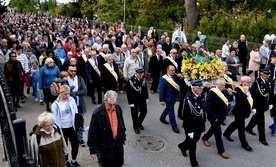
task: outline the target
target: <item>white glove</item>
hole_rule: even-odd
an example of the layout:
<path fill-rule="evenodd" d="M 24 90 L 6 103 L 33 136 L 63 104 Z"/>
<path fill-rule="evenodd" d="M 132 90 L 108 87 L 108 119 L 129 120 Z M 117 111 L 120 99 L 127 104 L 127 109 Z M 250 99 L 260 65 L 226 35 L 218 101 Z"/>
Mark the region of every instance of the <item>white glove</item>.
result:
<path fill-rule="evenodd" d="M 273 107 L 273 105 L 269 105 L 269 109 L 270 111 Z"/>
<path fill-rule="evenodd" d="M 149 100 L 150 99 L 146 99 L 146 103 L 148 104 Z"/>
<path fill-rule="evenodd" d="M 256 113 L 256 109 L 251 109 L 251 113 L 254 114 Z"/>
<path fill-rule="evenodd" d="M 130 104 L 129 106 L 133 108 L 134 106 L 134 104 Z"/>
<path fill-rule="evenodd" d="M 193 139 L 194 133 L 193 131 L 192 133 L 188 133 L 188 136 L 192 139 Z"/>

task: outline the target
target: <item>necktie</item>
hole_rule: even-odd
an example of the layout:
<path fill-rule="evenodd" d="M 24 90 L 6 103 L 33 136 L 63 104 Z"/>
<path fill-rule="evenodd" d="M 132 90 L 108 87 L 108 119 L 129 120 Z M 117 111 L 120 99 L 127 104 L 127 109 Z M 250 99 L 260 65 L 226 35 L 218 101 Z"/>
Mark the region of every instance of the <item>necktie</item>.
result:
<path fill-rule="evenodd" d="M 94 58 L 95 65 L 98 67 L 98 64 L 96 58 Z"/>

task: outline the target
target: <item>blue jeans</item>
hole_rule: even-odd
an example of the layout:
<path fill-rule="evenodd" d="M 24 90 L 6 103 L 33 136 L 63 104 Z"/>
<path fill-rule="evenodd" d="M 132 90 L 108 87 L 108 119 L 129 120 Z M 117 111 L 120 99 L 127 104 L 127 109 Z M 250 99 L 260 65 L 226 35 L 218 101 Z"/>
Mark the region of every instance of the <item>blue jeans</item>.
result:
<path fill-rule="evenodd" d="M 272 125 L 268 127 L 271 129 L 271 134 L 275 134 L 276 126 L 276 117 L 273 117 L 273 121 L 274 121 Z"/>
<path fill-rule="evenodd" d="M 39 82 L 33 82 L 32 85 L 34 93 L 35 99 L 36 97 L 39 101 L 42 100 L 41 93 L 39 87 Z"/>

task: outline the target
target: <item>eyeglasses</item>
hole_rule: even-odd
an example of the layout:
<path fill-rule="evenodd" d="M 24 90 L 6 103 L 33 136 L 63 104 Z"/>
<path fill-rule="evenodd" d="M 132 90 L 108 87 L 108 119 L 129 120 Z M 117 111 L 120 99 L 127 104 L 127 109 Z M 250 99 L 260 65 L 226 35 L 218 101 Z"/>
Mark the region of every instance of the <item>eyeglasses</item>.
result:
<path fill-rule="evenodd" d="M 13 57 L 18 57 L 16 56 L 10 56 Z"/>

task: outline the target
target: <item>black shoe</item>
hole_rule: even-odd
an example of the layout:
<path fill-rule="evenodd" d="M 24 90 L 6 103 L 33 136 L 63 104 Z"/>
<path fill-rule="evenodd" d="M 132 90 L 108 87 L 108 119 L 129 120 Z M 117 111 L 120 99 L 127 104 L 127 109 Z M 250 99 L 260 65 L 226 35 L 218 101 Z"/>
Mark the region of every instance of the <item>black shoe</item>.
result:
<path fill-rule="evenodd" d="M 71 163 L 68 161 L 66 161 L 65 167 L 71 167 Z"/>
<path fill-rule="evenodd" d="M 144 130 L 143 124 L 142 126 L 141 124 L 138 128 L 141 130 Z"/>
<path fill-rule="evenodd" d="M 251 130 L 247 130 L 245 131 L 254 136 L 256 136 L 256 133 Z"/>
<path fill-rule="evenodd" d="M 186 151 L 182 148 L 181 149 L 181 144 L 178 145 L 178 146 L 182 153 L 184 157 L 187 157 L 187 155 Z"/>
<path fill-rule="evenodd" d="M 79 140 L 81 141 L 78 141 L 81 146 L 84 147 L 86 146 L 84 141 L 83 140 Z"/>
<path fill-rule="evenodd" d="M 134 131 L 136 134 L 140 134 L 140 130 L 138 129 L 134 129 Z"/>
<path fill-rule="evenodd" d="M 229 136 L 222 135 L 229 141 L 232 142 L 234 142 L 234 139 L 233 139 Z"/>
<path fill-rule="evenodd" d="M 74 167 L 81 167 L 76 160 L 74 163 L 71 161 L 71 165 Z"/>
<path fill-rule="evenodd" d="M 48 105 L 46 108 L 46 111 L 51 112 L 51 110 Z"/>
<path fill-rule="evenodd" d="M 96 103 L 95 99 L 94 102 L 92 99 L 92 103 L 95 104 L 96 104 Z"/>
<path fill-rule="evenodd" d="M 16 108 L 20 108 L 22 107 L 18 104 L 16 104 L 15 106 Z"/>
<path fill-rule="evenodd" d="M 172 128 L 172 129 L 175 133 L 179 133 L 180 132 L 178 128 Z"/>
<path fill-rule="evenodd" d="M 30 94 L 30 88 L 27 88 L 27 94 Z"/>
<path fill-rule="evenodd" d="M 248 145 L 246 146 L 241 146 L 247 151 L 252 151 L 254 149 L 252 148 Z"/>
<path fill-rule="evenodd" d="M 270 145 L 266 142 L 268 141 L 260 141 L 263 145 L 267 146 Z"/>
<path fill-rule="evenodd" d="M 169 124 L 169 122 L 168 122 L 164 119 L 160 119 L 161 122 L 165 124 Z"/>
<path fill-rule="evenodd" d="M 25 99 L 23 95 L 20 99 L 22 104 L 23 103 L 25 102 Z"/>

